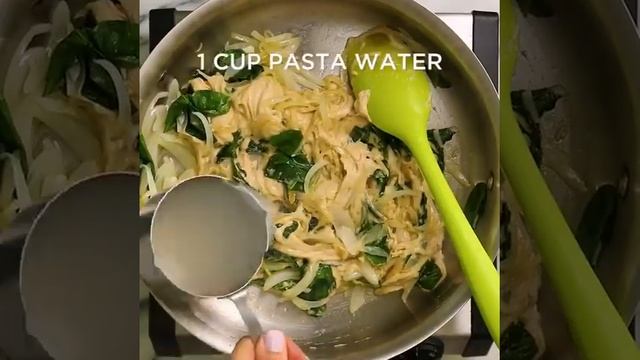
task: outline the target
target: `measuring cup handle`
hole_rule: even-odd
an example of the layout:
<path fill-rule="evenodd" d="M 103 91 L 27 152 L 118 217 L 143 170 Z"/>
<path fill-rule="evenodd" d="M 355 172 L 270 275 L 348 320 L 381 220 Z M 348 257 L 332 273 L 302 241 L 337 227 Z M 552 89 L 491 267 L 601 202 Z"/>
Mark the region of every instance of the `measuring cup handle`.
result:
<path fill-rule="evenodd" d="M 262 326 L 261 325 L 253 310 L 249 306 L 247 300 L 247 289 L 246 289 L 231 296 L 230 299 L 234 304 L 238 310 L 244 322 L 247 327 L 249 335 L 252 339 L 256 340 L 260 337 L 263 332 Z"/>

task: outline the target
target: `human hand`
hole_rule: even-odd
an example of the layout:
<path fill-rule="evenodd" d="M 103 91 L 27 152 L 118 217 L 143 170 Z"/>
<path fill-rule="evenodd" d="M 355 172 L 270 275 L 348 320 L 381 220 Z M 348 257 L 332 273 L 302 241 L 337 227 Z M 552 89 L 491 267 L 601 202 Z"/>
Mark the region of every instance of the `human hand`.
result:
<path fill-rule="evenodd" d="M 269 330 L 255 342 L 249 337 L 244 337 L 238 341 L 231 355 L 231 360 L 305 360 L 306 357 L 298 345 L 294 343 L 292 339 L 284 335 L 281 331 L 275 330 Z"/>

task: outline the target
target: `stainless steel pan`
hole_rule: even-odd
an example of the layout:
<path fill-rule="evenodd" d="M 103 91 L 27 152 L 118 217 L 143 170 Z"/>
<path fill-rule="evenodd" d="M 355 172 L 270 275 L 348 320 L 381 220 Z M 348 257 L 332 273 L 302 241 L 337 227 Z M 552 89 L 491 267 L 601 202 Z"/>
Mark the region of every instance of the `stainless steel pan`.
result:
<path fill-rule="evenodd" d="M 204 51 L 209 57 L 221 49 L 231 32 L 248 33 L 254 30 L 290 31 L 303 36 L 302 52 L 341 53 L 348 37 L 357 35 L 376 25 L 386 25 L 404 30 L 429 50 L 443 54 L 446 77 L 454 84 L 450 89 L 436 89 L 433 101 L 434 110 L 430 122 L 431 127 L 457 126 L 458 131 L 453 146 L 447 149 L 459 160 L 463 172 L 471 184 L 495 177 L 494 185 L 498 184 L 497 122 L 498 108 L 496 92 L 480 63 L 460 39 L 436 17 L 412 1 L 352 0 L 232 0 L 214 0 L 207 3 L 179 23 L 154 50 L 141 69 L 141 93 L 142 109 L 146 107 L 154 93 L 165 88 L 167 79 L 174 77 L 184 81 L 199 63 L 197 52 L 202 42 Z M 327 314 L 321 318 L 311 318 L 294 308 L 279 303 L 272 294 L 264 294 L 257 288 L 249 288 L 249 301 L 264 329 L 279 328 L 294 338 L 313 359 L 371 359 L 391 357 L 415 345 L 433 333 L 452 317 L 470 297 L 451 247 L 446 243 L 445 256 L 450 277 L 432 296 L 414 290 L 406 307 L 396 295 L 381 297 L 367 304 L 354 316 L 350 315 L 344 297 L 329 302 Z M 180 291 L 166 280 L 153 265 L 147 238 L 141 241 L 141 276 L 153 294 L 165 308 L 181 325 L 208 344 L 224 352 L 230 352 L 234 344 L 247 330 L 230 300 L 196 299 Z M 479 236 L 490 253 L 496 253 L 499 204 L 498 186 L 494 186 L 489 195 L 486 211 L 478 229 Z M 452 182 L 460 200 L 464 201 L 471 187 Z"/>
<path fill-rule="evenodd" d="M 531 89 L 560 85 L 566 93 L 553 110 L 541 119 L 543 157 L 542 170 L 570 225 L 575 229 L 579 222 L 584 208 L 598 186 L 605 184 L 619 185 L 624 195 L 619 201 L 612 238 L 602 251 L 596 271 L 610 297 L 625 320 L 630 321 L 638 307 L 640 296 L 640 194 L 640 150 L 638 143 L 640 131 L 640 37 L 622 1 L 590 0 L 553 2 L 553 16 L 544 19 L 530 15 L 518 18 L 521 54 L 514 79 L 514 89 Z M 553 290 L 543 279 L 539 304 L 547 348 L 545 359 L 571 359 L 577 357 L 559 306 L 553 295 Z"/>

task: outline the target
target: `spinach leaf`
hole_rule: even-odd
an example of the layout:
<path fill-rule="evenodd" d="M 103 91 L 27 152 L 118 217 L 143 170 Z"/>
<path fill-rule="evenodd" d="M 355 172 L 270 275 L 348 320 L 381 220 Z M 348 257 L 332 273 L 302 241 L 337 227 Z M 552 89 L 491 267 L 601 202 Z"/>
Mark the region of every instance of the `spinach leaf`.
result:
<path fill-rule="evenodd" d="M 246 152 L 250 154 L 259 154 L 266 153 L 268 150 L 267 144 L 269 142 L 263 139 L 259 141 L 255 141 L 251 139 L 248 144 Z"/>
<path fill-rule="evenodd" d="M 542 88 L 531 90 L 519 90 L 513 91 L 510 95 L 513 109 L 519 116 L 517 117 L 520 129 L 528 140 L 529 149 L 537 164 L 540 165 L 542 159 L 541 136 L 540 124 L 535 120 L 535 114 L 540 119 L 547 112 L 555 108 L 556 103 L 563 95 L 563 91 L 561 87 L 556 85 L 551 87 Z M 536 113 L 532 115 L 525 104 L 525 96 L 531 96 Z"/>
<path fill-rule="evenodd" d="M 511 233 L 510 229 L 511 213 L 506 202 L 502 202 L 501 206 L 500 219 L 500 259 L 501 261 L 506 259 L 511 248 Z"/>
<path fill-rule="evenodd" d="M 196 111 L 212 117 L 224 114 L 228 112 L 230 108 L 230 99 L 228 95 L 218 92 L 210 90 L 199 90 L 190 95 L 189 98 L 192 107 L 192 111 Z"/>
<path fill-rule="evenodd" d="M 376 169 L 372 175 L 371 177 L 375 182 L 378 186 L 379 190 L 379 196 L 383 195 L 384 192 L 389 180 L 389 176 L 382 170 L 380 169 Z"/>
<path fill-rule="evenodd" d="M 201 140 L 206 140 L 206 135 L 204 127 L 200 119 L 191 114 L 194 112 L 200 112 L 207 116 L 215 116 L 223 114 L 229 111 L 230 107 L 230 100 L 228 95 L 209 90 L 196 91 L 192 94 L 184 94 L 177 98 L 169 107 L 165 121 L 165 126 L 164 131 L 177 131 L 177 120 L 181 115 L 185 115 L 187 133 Z"/>
<path fill-rule="evenodd" d="M 534 106 L 538 116 L 541 117 L 545 113 L 554 109 L 558 100 L 562 98 L 564 91 L 561 86 L 556 85 L 549 87 L 541 88 L 530 90 L 524 90 L 526 89 L 512 91 L 510 95 L 512 103 L 513 110 L 519 114 L 526 117 L 531 117 L 525 103 L 525 97 L 530 95 L 524 93 L 530 91 Z"/>
<path fill-rule="evenodd" d="M 235 82 L 255 79 L 264 71 L 264 67 L 258 64 L 252 66 L 249 68 L 248 66 L 229 78 L 229 82 Z"/>
<path fill-rule="evenodd" d="M 190 135 L 194 137 L 203 141 L 206 141 L 206 132 L 203 124 L 201 120 L 197 116 L 190 112 L 185 113 L 186 119 L 186 126 L 185 131 Z"/>
<path fill-rule="evenodd" d="M 424 290 L 428 291 L 432 291 L 439 283 L 442 277 L 442 273 L 440 269 L 437 265 L 433 260 L 428 260 L 423 266 L 420 271 L 418 280 L 417 285 Z"/>
<path fill-rule="evenodd" d="M 99 23 L 93 28 L 80 28 L 73 31 L 54 48 L 47 71 L 44 95 L 49 95 L 58 89 L 64 81 L 67 70 L 74 65 L 83 61 L 88 64 L 94 59 L 105 59 L 118 67 L 127 68 L 134 68 L 139 66 L 139 28 L 137 24 L 126 21 L 107 21 Z M 84 87 L 82 92 L 86 91 L 92 96 L 98 96 L 104 106 L 105 100 L 94 93 L 95 88 L 89 86 L 85 91 Z M 105 86 L 97 88 L 105 90 Z M 91 78 L 91 74 L 88 74 L 87 78 Z M 101 84 L 98 80 L 97 84 Z"/>
<path fill-rule="evenodd" d="M 431 82 L 435 88 L 449 88 L 453 85 L 452 84 L 444 75 L 442 70 L 432 69 L 433 70 L 428 70 L 426 71 L 428 76 L 431 81 Z"/>
<path fill-rule="evenodd" d="M 218 153 L 216 159 L 216 163 L 220 163 L 228 158 L 233 160 L 236 156 L 236 153 L 242 139 L 239 131 L 233 132 L 233 140 L 222 147 L 222 148 Z"/>
<path fill-rule="evenodd" d="M 289 255 L 283 253 L 273 248 L 268 250 L 265 254 L 264 259 L 265 262 L 274 263 L 284 263 L 291 264 L 293 268 L 297 266 L 296 259 Z M 292 265 L 296 264 L 295 266 Z"/>
<path fill-rule="evenodd" d="M 365 257 L 372 265 L 377 266 L 381 265 L 387 262 L 389 255 L 389 250 L 386 233 L 384 236 L 375 242 L 365 245 L 364 249 Z"/>
<path fill-rule="evenodd" d="M 90 30 L 86 29 L 79 29 L 73 31 L 58 44 L 54 49 L 52 53 L 46 75 L 44 95 L 49 95 L 58 89 L 65 80 L 66 73 L 69 68 L 78 63 L 84 59 L 89 57 L 97 51 L 92 44 Z"/>
<path fill-rule="evenodd" d="M 296 283 L 300 280 L 286 280 L 282 282 L 281 282 L 274 286 L 273 285 L 273 289 L 279 291 L 283 292 L 291 288 L 296 285 Z"/>
<path fill-rule="evenodd" d="M 371 131 L 371 125 L 366 125 L 362 127 L 356 126 L 355 126 L 350 133 L 350 138 L 351 136 L 352 141 L 356 142 L 360 141 L 364 143 L 368 144 Z"/>
<path fill-rule="evenodd" d="M 385 264 L 389 256 L 388 237 L 387 231 L 372 204 L 365 201 L 363 206 L 361 223 L 358 230 L 358 234 L 365 245 L 364 249 L 365 257 L 372 265 L 377 266 Z"/>
<path fill-rule="evenodd" d="M 432 151 L 436 157 L 441 170 L 444 170 L 445 166 L 444 157 L 444 148 L 445 144 L 451 140 L 455 134 L 456 130 L 452 127 L 447 128 L 437 129 L 431 129 L 427 131 L 427 138 L 430 143 Z"/>
<path fill-rule="evenodd" d="M 141 165 L 149 165 L 151 169 L 153 175 L 155 175 L 155 168 L 150 154 L 146 145 L 146 143 L 142 134 L 140 133 L 138 136 L 138 145 L 139 161 Z"/>
<path fill-rule="evenodd" d="M 243 184 L 248 185 L 248 184 L 245 178 L 247 173 L 241 168 L 239 163 L 236 161 L 237 155 L 237 151 L 240 145 L 242 138 L 239 131 L 233 132 L 233 140 L 222 147 L 220 151 L 216 154 L 216 163 L 220 163 L 226 159 L 230 159 L 232 168 L 232 175 L 233 179 Z"/>
<path fill-rule="evenodd" d="M 304 192 L 304 180 L 307 173 L 310 169 L 312 165 L 303 154 L 297 154 L 289 156 L 281 152 L 276 152 L 269 160 L 264 171 L 265 176 L 283 183 L 286 185 L 288 190 Z"/>
<path fill-rule="evenodd" d="M 512 323 L 503 331 L 501 336 L 502 340 L 500 346 L 500 358 L 507 360 L 533 360 L 538 352 L 537 344 L 534 339 L 526 329 L 524 325 L 520 320 L 516 322 Z"/>
<path fill-rule="evenodd" d="M 554 15 L 554 11 L 550 0 L 516 0 L 522 12 L 525 17 L 530 14 L 536 17 L 550 17 Z"/>
<path fill-rule="evenodd" d="M 308 230 L 309 232 L 316 228 L 318 226 L 319 220 L 317 217 L 313 216 L 309 219 Z"/>
<path fill-rule="evenodd" d="M 423 193 L 422 192 L 419 210 L 417 216 L 418 214 L 418 218 L 417 225 L 420 226 L 425 225 L 428 218 L 427 202 L 427 198 L 425 194 Z"/>
<path fill-rule="evenodd" d="M 599 187 L 586 206 L 576 231 L 576 239 L 581 247 L 583 252 L 593 267 L 597 265 L 602 249 L 611 241 L 616 217 L 618 201 L 618 192 L 615 186 L 606 184 Z"/>
<path fill-rule="evenodd" d="M 285 239 L 289 237 L 299 226 L 298 222 L 296 222 L 294 221 L 293 223 L 285 228 L 283 232 L 283 236 Z"/>
<path fill-rule="evenodd" d="M 287 155 L 292 155 L 296 153 L 300 147 L 303 137 L 301 131 L 297 130 L 290 129 L 273 136 L 269 139 L 269 143 L 275 147 L 279 151 Z"/>
<path fill-rule="evenodd" d="M 263 66 L 259 65 L 248 66 L 248 60 L 244 58 L 248 55 L 241 49 L 230 49 L 221 53 L 229 55 L 221 58 L 218 65 L 222 67 L 229 66 L 233 63 L 240 60 L 235 59 L 242 59 L 243 63 L 245 67 L 229 78 L 227 82 L 236 82 L 255 79 L 258 75 L 264 71 Z M 214 71 L 219 73 L 223 73 L 229 70 L 223 70 L 214 64 Z"/>
<path fill-rule="evenodd" d="M 361 222 L 360 226 L 358 230 L 358 235 L 362 235 L 368 232 L 373 229 L 376 225 L 380 225 L 382 222 L 382 220 L 374 206 L 368 201 L 363 202 L 363 206 L 361 218 Z"/>
<path fill-rule="evenodd" d="M 126 21 L 105 21 L 97 24 L 91 33 L 95 46 L 100 52 L 104 58 L 119 67 L 124 68 L 135 68 L 139 66 L 139 25 Z"/>
<path fill-rule="evenodd" d="M 355 142 L 359 141 L 368 145 L 369 149 L 373 148 L 377 148 L 386 155 L 385 151 L 387 147 L 391 148 L 395 153 L 406 158 L 410 155 L 410 151 L 402 141 L 384 132 L 371 124 L 366 125 L 361 127 L 355 126 L 350 133 L 351 139 Z"/>
<path fill-rule="evenodd" d="M 275 249 L 269 249 L 265 254 L 263 264 L 262 266 L 265 271 L 270 274 L 272 272 L 279 271 L 284 269 L 289 268 L 296 270 L 299 272 L 301 271 L 301 264 L 298 260 Z"/>
<path fill-rule="evenodd" d="M 324 264 L 320 264 L 318 270 L 314 279 L 307 290 L 306 290 L 299 295 L 299 297 L 305 300 L 311 301 L 315 301 L 323 299 L 329 296 L 331 292 L 335 287 L 335 281 L 332 270 L 331 266 Z"/>
<path fill-rule="evenodd" d="M 82 91 L 82 95 L 88 99 L 108 109 L 114 110 L 118 110 L 118 102 L 116 89 L 110 76 L 106 70 L 101 66 L 91 61 L 86 66 L 86 76 Z"/>
<path fill-rule="evenodd" d="M 164 132 L 173 131 L 177 131 L 177 121 L 179 117 L 189 111 L 191 107 L 191 105 L 187 95 L 182 95 L 170 104 L 165 121 Z"/>
<path fill-rule="evenodd" d="M 527 141 L 530 152 L 535 161 L 538 166 L 540 166 L 542 159 L 541 133 L 540 124 L 535 121 L 529 116 L 517 116 L 518 124 L 520 129 L 525 137 Z"/>
<path fill-rule="evenodd" d="M 464 213 L 467 219 L 474 230 L 476 229 L 479 220 L 484 213 L 486 205 L 488 188 L 486 183 L 480 182 L 475 185 L 468 197 L 464 209 Z"/>

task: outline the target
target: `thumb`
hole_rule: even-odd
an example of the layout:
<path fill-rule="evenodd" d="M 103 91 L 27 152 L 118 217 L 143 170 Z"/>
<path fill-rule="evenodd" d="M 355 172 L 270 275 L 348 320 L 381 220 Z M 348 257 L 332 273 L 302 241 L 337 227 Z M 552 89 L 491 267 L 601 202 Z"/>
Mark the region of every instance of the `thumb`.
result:
<path fill-rule="evenodd" d="M 268 330 L 258 341 L 256 347 L 256 360 L 287 360 L 288 357 L 287 352 L 287 342 L 284 333 L 278 330 Z"/>

